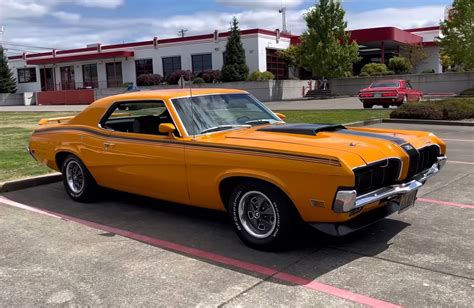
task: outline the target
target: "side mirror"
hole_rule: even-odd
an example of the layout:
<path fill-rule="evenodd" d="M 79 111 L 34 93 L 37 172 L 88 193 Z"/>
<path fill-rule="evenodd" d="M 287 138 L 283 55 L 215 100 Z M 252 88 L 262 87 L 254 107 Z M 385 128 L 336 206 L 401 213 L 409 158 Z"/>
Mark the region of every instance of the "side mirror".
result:
<path fill-rule="evenodd" d="M 286 117 L 284 114 L 280 113 L 275 113 L 280 119 L 284 120 Z"/>
<path fill-rule="evenodd" d="M 164 134 L 168 134 L 170 137 L 173 136 L 173 132 L 177 129 L 176 128 L 173 123 L 163 123 L 159 125 L 159 132 Z"/>

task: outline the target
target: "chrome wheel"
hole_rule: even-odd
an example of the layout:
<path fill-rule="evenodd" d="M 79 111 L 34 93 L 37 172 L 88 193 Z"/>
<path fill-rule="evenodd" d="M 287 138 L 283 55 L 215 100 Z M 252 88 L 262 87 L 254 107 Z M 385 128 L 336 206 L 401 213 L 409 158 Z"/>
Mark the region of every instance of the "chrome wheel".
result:
<path fill-rule="evenodd" d="M 258 191 L 249 191 L 242 196 L 238 205 L 238 217 L 244 229 L 252 236 L 256 238 L 265 238 L 272 234 L 277 224 L 275 207 L 269 198 L 264 194 Z"/>
<path fill-rule="evenodd" d="M 84 174 L 82 168 L 78 162 L 74 160 L 70 160 L 67 164 L 65 170 L 66 168 L 66 178 L 69 189 L 74 193 L 78 194 L 82 192 L 84 188 Z"/>

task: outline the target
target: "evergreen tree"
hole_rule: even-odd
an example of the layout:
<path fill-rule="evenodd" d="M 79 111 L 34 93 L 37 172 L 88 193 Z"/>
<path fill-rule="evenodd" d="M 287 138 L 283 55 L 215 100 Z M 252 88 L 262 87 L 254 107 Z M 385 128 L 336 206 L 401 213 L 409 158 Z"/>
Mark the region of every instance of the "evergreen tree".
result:
<path fill-rule="evenodd" d="M 448 55 L 451 60 L 462 69 L 469 70 L 474 70 L 474 0 L 454 0 L 452 9 L 450 10 L 448 18 L 440 24 L 443 35 L 439 41 L 442 53 Z"/>
<path fill-rule="evenodd" d="M 314 76 L 319 77 L 339 77 L 350 76 L 352 72 L 353 63 L 359 60 L 358 53 L 358 46 L 356 42 L 350 42 L 349 34 L 346 31 L 347 24 L 344 20 L 345 13 L 338 1 L 332 0 L 320 0 L 318 4 L 311 8 L 304 17 L 307 24 L 307 29 L 301 36 L 301 43 L 299 47 L 299 62 L 306 70 L 311 71 Z"/>
<path fill-rule="evenodd" d="M 15 93 L 16 91 L 16 81 L 14 76 L 7 64 L 7 58 L 4 52 L 4 48 L 0 46 L 1 55 L 0 60 L 0 93 Z"/>
<path fill-rule="evenodd" d="M 229 38 L 226 45 L 226 51 L 224 61 L 224 65 L 221 72 L 223 81 L 241 81 L 246 80 L 249 72 L 248 66 L 246 64 L 245 55 L 245 51 L 242 44 L 240 35 L 240 31 L 237 18 L 233 17 L 231 25 L 230 34 Z"/>

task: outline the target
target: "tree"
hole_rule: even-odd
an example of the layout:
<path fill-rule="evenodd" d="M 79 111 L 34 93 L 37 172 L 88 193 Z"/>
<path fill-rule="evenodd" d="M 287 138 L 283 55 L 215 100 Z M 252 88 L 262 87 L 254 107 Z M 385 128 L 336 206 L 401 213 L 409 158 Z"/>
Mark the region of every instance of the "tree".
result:
<path fill-rule="evenodd" d="M 349 34 L 346 31 L 347 24 L 344 20 L 345 13 L 339 2 L 332 0 L 320 0 L 318 4 L 313 7 L 303 16 L 307 24 L 307 29 L 301 36 L 301 43 L 299 47 L 298 60 L 305 69 L 312 72 L 313 75 L 319 77 L 339 77 L 348 76 L 352 74 L 353 63 L 359 60 L 358 53 L 358 44 L 354 41 L 350 42 Z"/>
<path fill-rule="evenodd" d="M 417 45 L 406 45 L 401 47 L 400 53 L 403 57 L 408 59 L 413 69 L 416 69 L 417 66 L 428 57 L 428 56 L 424 50 L 423 46 L 419 44 L 415 44 Z"/>
<path fill-rule="evenodd" d="M 408 58 L 402 57 L 394 57 L 390 59 L 389 58 L 389 62 L 388 67 L 397 74 L 403 74 L 410 73 L 413 68 L 411 63 Z"/>
<path fill-rule="evenodd" d="M 246 80 L 249 72 L 249 69 L 246 63 L 245 55 L 245 51 L 242 44 L 240 35 L 240 31 L 238 21 L 236 17 L 233 17 L 231 24 L 230 35 L 226 45 L 226 51 L 224 61 L 224 65 L 221 72 L 223 81 L 241 81 Z"/>
<path fill-rule="evenodd" d="M 277 51 L 277 54 L 290 69 L 292 73 L 294 77 L 299 66 L 298 60 L 299 46 L 295 45 L 291 45 L 286 49 L 284 49 Z"/>
<path fill-rule="evenodd" d="M 442 34 L 442 36 L 439 41 L 441 51 L 446 53 L 452 61 L 462 69 L 469 70 L 474 70 L 474 2 L 471 0 L 454 0 L 452 8 L 447 19 L 440 23 Z"/>
<path fill-rule="evenodd" d="M 8 61 L 3 48 L 0 46 L 1 55 L 0 60 L 0 93 L 15 93 L 16 91 L 16 82 L 15 78 L 13 74 L 8 66 Z"/>

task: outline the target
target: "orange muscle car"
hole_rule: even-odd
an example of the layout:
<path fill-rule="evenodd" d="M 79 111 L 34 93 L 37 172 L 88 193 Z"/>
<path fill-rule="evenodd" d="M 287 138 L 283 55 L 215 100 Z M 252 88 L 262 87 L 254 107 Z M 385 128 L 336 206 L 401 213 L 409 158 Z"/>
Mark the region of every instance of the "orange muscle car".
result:
<path fill-rule="evenodd" d="M 401 212 L 414 204 L 418 190 L 428 178 L 439 172 L 445 161 L 446 145 L 441 139 L 428 132 L 366 128 L 347 128 L 341 125 L 317 124 L 285 124 L 283 115 L 274 113 L 245 91 L 224 89 L 181 89 L 127 93 L 98 100 L 74 117 L 41 120 L 30 141 L 29 152 L 38 161 L 62 173 L 65 190 L 72 199 L 83 202 L 91 201 L 99 193 L 99 186 L 189 205 L 227 211 L 238 236 L 250 246 L 262 249 L 273 249 L 279 247 L 288 240 L 297 223 L 303 221 L 326 233 L 333 235 L 345 235 L 379 220 L 395 212 Z"/>

